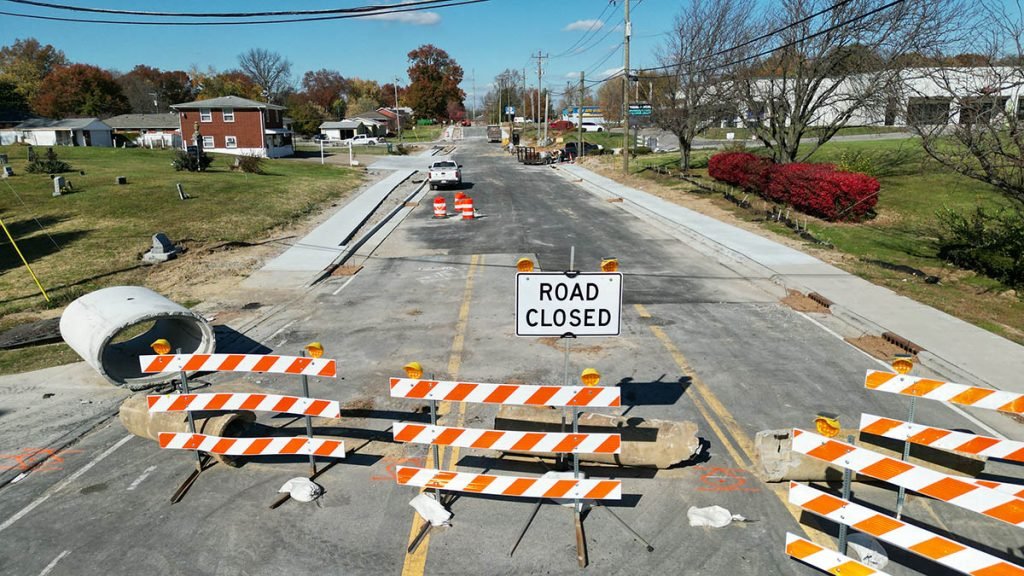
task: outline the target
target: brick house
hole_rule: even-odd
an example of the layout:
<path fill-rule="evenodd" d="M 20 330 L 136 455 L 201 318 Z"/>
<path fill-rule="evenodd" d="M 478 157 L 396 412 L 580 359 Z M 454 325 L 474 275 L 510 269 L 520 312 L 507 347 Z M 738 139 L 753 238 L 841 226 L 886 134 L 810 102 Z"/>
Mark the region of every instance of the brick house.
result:
<path fill-rule="evenodd" d="M 284 107 L 233 96 L 226 96 L 211 99 L 172 105 L 178 116 L 183 146 L 190 146 L 197 127 L 203 139 L 204 151 L 240 155 L 253 155 L 273 158 L 293 155 L 292 132 L 284 123 Z"/>

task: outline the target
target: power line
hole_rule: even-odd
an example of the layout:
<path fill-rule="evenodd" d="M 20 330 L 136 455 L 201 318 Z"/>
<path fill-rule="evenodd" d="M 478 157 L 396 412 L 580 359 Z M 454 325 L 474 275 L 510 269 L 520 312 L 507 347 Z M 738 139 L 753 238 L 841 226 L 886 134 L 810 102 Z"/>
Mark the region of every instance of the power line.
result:
<path fill-rule="evenodd" d="M 151 17 L 227 18 L 231 17 L 236 18 L 290 16 L 336 14 L 360 13 L 391 9 L 443 3 L 448 0 L 411 0 L 394 4 L 361 6 L 349 8 L 336 8 L 313 10 L 291 10 L 287 11 L 216 13 L 174 12 L 161 12 L 109 9 L 75 6 L 31 0 L 3 0 L 11 3 L 41 7 L 67 11 L 108 14 L 144 16 Z"/>
<path fill-rule="evenodd" d="M 794 27 L 805 23 L 853 1 L 854 0 L 840 0 L 840 1 L 819 11 L 784 26 L 738 44 L 703 57 L 702 58 L 710 58 L 722 55 L 739 49 L 754 43 L 771 38 L 773 36 Z M 696 63 L 696 59 L 687 62 L 650 68 L 644 70 L 660 70 L 680 67 Z"/>
<path fill-rule="evenodd" d="M 345 14 L 300 18 L 278 19 L 254 21 L 145 21 L 88 19 L 39 15 L 0 11 L 0 15 L 48 21 L 79 23 L 126 25 L 177 26 L 222 26 L 276 24 L 347 19 L 389 14 L 421 11 L 427 9 L 451 7 L 487 2 L 492 0 L 442 0 L 444 4 L 433 4 L 427 7 L 417 7 L 398 9 L 381 10 L 374 12 L 365 12 L 354 14 Z"/>
<path fill-rule="evenodd" d="M 553 59 L 563 57 L 572 53 L 574 49 L 585 41 L 585 40 L 591 33 L 601 29 L 607 21 L 606 17 L 604 21 L 601 21 L 605 14 L 612 5 L 612 2 L 608 2 L 603 10 L 587 29 L 581 37 L 576 40 L 569 48 L 562 52 L 551 57 Z M 611 18 L 610 14 L 607 18 Z M 597 25 L 601 23 L 601 27 Z"/>

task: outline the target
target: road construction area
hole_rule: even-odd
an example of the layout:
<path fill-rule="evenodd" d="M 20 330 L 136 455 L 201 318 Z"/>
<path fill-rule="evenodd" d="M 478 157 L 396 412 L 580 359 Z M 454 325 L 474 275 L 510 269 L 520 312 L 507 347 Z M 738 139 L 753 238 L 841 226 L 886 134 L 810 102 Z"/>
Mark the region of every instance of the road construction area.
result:
<path fill-rule="evenodd" d="M 337 359 L 337 378 L 309 377 L 309 396 L 340 401 L 341 419 L 313 419 L 314 437 L 343 439 L 346 458 L 319 461 L 316 481 L 326 492 L 314 502 L 287 501 L 273 509 L 282 483 L 310 473 L 306 456 L 241 458 L 234 467 L 216 463 L 201 473 L 178 504 L 169 499 L 194 468 L 193 455 L 127 433 L 108 399 L 89 428 L 43 462 L 0 487 L 0 575 L 160 574 L 391 574 L 395 575 L 612 574 L 762 575 L 819 573 L 786 555 L 787 532 L 835 549 L 839 526 L 788 503 L 788 482 L 763 482 L 754 438 L 760 430 L 813 429 L 816 414 L 837 413 L 845 434 L 856 434 L 862 412 L 905 421 L 910 405 L 908 397 L 865 389 L 866 370 L 891 371 L 888 359 L 874 358 L 846 341 L 866 336 L 864 327 L 822 309 L 790 307 L 786 285 L 759 267 L 609 193 L 598 193 L 566 166 L 524 166 L 472 127 L 450 155 L 462 165 L 462 188 L 434 193 L 423 188 L 331 275 L 311 286 L 298 286 L 292 273 L 277 287 L 272 270 L 231 296 L 246 312 L 244 323 L 222 310 L 219 322 L 250 349 L 296 356 L 312 341 L 323 343 L 324 357 Z M 416 361 L 430 380 L 529 385 L 580 385 L 579 374 L 589 367 L 600 372 L 600 385 L 620 389 L 621 406 L 583 410 L 627 418 L 693 422 L 701 443 L 696 454 L 665 469 L 587 463 L 579 466 L 588 478 L 622 480 L 622 497 L 583 513 L 588 567 L 579 568 L 573 508 L 549 500 L 542 505 L 513 553 L 509 554 L 534 510 L 536 499 L 452 492 L 450 526 L 433 528 L 409 551 L 424 522 L 408 504 L 419 489 L 396 483 L 402 466 L 536 478 L 558 465 L 551 460 L 476 448 L 441 447 L 437 463 L 429 446 L 393 440 L 394 422 L 430 423 L 428 401 L 391 397 L 389 379 L 406 376 L 402 366 Z M 599 271 L 602 259 L 617 258 L 623 279 L 619 335 L 570 339 L 557 338 L 516 336 L 516 271 L 524 256 L 544 271 Z M 1024 533 L 1016 526 L 910 491 L 901 520 L 1016 564 L 1023 564 Z M 1024 426 L 1008 416 L 918 399 L 914 421 L 977 434 L 1024 438 Z M 192 378 L 193 392 L 217 392 L 241 387 L 270 394 L 303 395 L 300 380 L 292 375 L 219 373 Z M 439 402 L 439 425 L 494 429 L 496 404 Z M 949 568 L 887 544 L 887 574 L 956 574 Z M 893 516 L 897 494 L 892 485 L 859 479 L 852 484 L 852 500 Z M 261 414 L 250 436 L 292 436 L 306 433 L 301 416 Z M 691 526 L 686 512 L 716 504 L 741 517 L 720 528 Z M 433 197 L 444 196 L 450 213 L 456 190 L 473 198 L 476 218 L 434 218 Z M 989 461 L 982 478 L 1013 483 L 1013 467 Z M 37 446 L 36 429 L 27 427 L 3 433 L 23 437 L 23 447 Z M 838 496 L 840 475 L 810 485 Z M 957 380 L 918 363 L 912 375 Z M 424 158 L 411 180 L 421 180 L 430 160 Z"/>

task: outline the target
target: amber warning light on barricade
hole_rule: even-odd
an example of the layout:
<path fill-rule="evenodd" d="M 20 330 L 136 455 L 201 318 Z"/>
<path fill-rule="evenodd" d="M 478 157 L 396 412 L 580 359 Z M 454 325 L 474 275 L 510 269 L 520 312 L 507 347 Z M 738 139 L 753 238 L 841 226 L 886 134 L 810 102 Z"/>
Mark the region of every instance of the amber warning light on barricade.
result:
<path fill-rule="evenodd" d="M 534 271 L 534 264 L 531 258 L 523 257 L 518 259 L 516 266 L 518 272 L 529 273 Z"/>
<path fill-rule="evenodd" d="M 604 258 L 601 262 L 601 271 L 606 273 L 617 272 L 619 271 L 619 261 L 615 258 Z"/>
<path fill-rule="evenodd" d="M 898 373 L 902 375 L 908 374 L 913 369 L 913 361 L 909 355 L 898 355 L 891 365 L 893 369 Z"/>
<path fill-rule="evenodd" d="M 155 353 L 159 355 L 165 355 L 170 353 L 171 349 L 171 345 L 169 341 L 165 339 L 161 338 L 153 342 L 150 346 Z"/>
<path fill-rule="evenodd" d="M 312 358 L 316 359 L 322 357 L 324 350 L 323 345 L 319 342 L 313 342 L 305 346 L 306 353 Z"/>
<path fill-rule="evenodd" d="M 589 387 L 592 386 L 597 386 L 600 381 L 600 373 L 596 369 L 592 368 L 586 368 L 581 374 L 581 380 L 584 385 Z"/>
<path fill-rule="evenodd" d="M 419 362 L 413 362 L 406 364 L 403 368 L 408 378 L 413 379 L 420 379 L 423 374 L 423 370 Z"/>
<path fill-rule="evenodd" d="M 838 436 L 841 430 L 841 426 L 838 415 L 833 413 L 823 412 L 817 415 L 814 420 L 815 427 L 820 435 L 831 438 Z"/>

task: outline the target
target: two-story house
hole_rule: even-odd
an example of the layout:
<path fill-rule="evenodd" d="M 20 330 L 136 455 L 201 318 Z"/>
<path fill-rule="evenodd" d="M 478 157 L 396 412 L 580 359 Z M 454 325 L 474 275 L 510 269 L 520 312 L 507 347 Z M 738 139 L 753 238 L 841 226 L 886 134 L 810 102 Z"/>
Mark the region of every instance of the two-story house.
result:
<path fill-rule="evenodd" d="M 241 155 L 251 155 L 274 158 L 293 155 L 292 132 L 284 124 L 284 107 L 233 96 L 227 96 L 172 105 L 172 109 L 178 113 L 183 146 L 191 146 L 197 128 L 202 139 L 204 151 Z"/>

